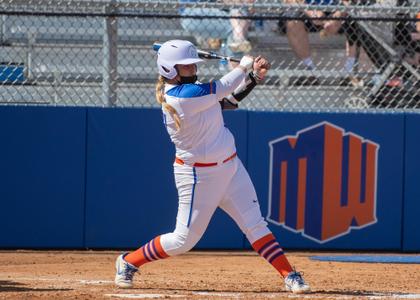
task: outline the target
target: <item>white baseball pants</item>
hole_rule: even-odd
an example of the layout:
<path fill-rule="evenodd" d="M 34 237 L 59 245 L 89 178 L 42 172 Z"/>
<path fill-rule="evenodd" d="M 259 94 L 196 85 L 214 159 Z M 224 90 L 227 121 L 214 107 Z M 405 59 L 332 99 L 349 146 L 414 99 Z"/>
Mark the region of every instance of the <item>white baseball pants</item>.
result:
<path fill-rule="evenodd" d="M 217 207 L 222 209 L 230 215 L 244 233 L 251 244 L 262 237 L 271 233 L 262 215 L 255 190 L 251 180 L 239 157 L 236 157 L 226 162 L 212 167 L 195 167 L 184 165 L 174 164 L 175 181 L 178 190 L 179 202 L 177 218 L 175 231 L 161 236 L 161 243 L 164 250 L 170 257 L 189 251 L 197 243 L 204 233 Z"/>

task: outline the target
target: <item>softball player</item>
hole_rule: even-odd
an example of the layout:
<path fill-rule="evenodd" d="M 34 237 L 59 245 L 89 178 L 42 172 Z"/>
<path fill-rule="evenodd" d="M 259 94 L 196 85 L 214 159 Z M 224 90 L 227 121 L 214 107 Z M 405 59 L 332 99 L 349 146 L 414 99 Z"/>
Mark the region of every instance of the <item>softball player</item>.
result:
<path fill-rule="evenodd" d="M 162 106 L 164 122 L 170 137 L 176 148 L 176 156 L 174 164 L 174 172 L 179 201 L 175 231 L 155 238 L 134 252 L 122 254 L 116 260 L 116 273 L 115 282 L 118 287 L 130 289 L 133 285 L 133 276 L 142 264 L 187 252 L 194 247 L 204 233 L 215 210 L 218 206 L 231 216 L 245 234 L 255 250 L 272 265 L 284 278 L 286 289 L 295 293 L 303 293 L 311 291 L 300 274 L 292 269 L 282 249 L 271 232 L 262 216 L 254 187 L 246 170 L 237 156 L 233 134 L 224 126 L 222 109 L 233 109 L 238 106 L 238 102 L 246 96 L 264 76 L 270 66 L 266 59 L 259 56 L 255 60 L 249 56 L 244 56 L 237 67 L 224 76 L 220 80 L 203 83 L 197 81 L 197 64 L 202 62 L 193 43 L 182 40 L 174 40 L 164 43 L 159 50 L 157 62 L 160 75 L 156 87 L 156 99 Z"/>

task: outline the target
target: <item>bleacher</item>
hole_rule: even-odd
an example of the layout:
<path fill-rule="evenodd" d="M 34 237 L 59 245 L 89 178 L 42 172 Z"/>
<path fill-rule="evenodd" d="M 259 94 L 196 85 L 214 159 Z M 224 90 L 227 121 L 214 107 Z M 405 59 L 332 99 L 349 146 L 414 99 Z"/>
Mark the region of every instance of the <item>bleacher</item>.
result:
<path fill-rule="evenodd" d="M 61 105 L 84 105 L 105 106 L 109 105 L 104 94 L 104 78 L 109 75 L 106 69 L 109 63 L 108 51 L 118 50 L 114 64 L 119 73 L 113 78 L 118 82 L 116 106 L 155 106 L 154 97 L 154 84 L 156 80 L 155 54 L 151 47 L 154 42 L 178 38 L 190 40 L 197 43 L 196 37 L 182 29 L 179 18 L 149 17 L 136 17 L 130 16 L 112 17 L 118 24 L 118 33 L 115 48 L 110 50 L 104 47 L 104 42 L 109 36 L 105 29 L 105 15 L 93 15 L 89 17 L 59 15 L 49 16 L 37 15 L 33 16 L 3 15 L 2 22 L 0 61 L 10 65 L 24 65 L 24 80 L 4 80 L 0 99 L 0 103 L 43 103 Z M 309 35 L 313 59 L 317 66 L 316 70 L 307 71 L 291 50 L 286 36 L 277 29 L 277 21 L 271 18 L 264 21 L 264 30 L 251 26 L 249 38 L 253 46 L 252 55 L 262 54 L 272 62 L 272 67 L 263 85 L 258 86 L 243 106 L 250 109 L 330 109 L 365 108 L 369 106 L 369 98 L 380 90 L 390 75 L 375 67 L 365 51 L 360 51 L 357 70 L 351 75 L 342 70 L 345 59 L 345 38 L 342 34 L 322 39 L 317 32 Z M 221 77 L 227 70 L 220 69 L 218 61 L 210 61 L 200 69 L 199 79 L 207 80 Z"/>

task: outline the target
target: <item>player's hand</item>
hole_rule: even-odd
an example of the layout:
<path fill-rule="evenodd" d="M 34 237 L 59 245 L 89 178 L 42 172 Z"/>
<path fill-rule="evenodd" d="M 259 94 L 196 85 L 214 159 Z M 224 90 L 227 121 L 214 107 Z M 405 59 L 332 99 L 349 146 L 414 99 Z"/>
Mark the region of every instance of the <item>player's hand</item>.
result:
<path fill-rule="evenodd" d="M 256 76 L 258 80 L 263 80 L 266 75 L 268 71 L 271 67 L 271 65 L 267 59 L 261 56 L 259 56 L 255 58 L 253 65 L 253 72 L 255 76 Z"/>
<path fill-rule="evenodd" d="M 246 55 L 244 56 L 243 56 L 239 64 L 239 68 L 240 67 L 247 73 L 252 70 L 254 61 L 254 58 L 252 56 Z"/>

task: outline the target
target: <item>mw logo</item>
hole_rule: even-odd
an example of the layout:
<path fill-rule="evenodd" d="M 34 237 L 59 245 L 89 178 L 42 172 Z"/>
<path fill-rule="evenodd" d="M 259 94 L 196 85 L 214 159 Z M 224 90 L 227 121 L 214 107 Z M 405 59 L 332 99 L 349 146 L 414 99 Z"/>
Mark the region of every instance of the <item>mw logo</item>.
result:
<path fill-rule="evenodd" d="M 296 136 L 285 136 L 270 142 L 270 175 L 268 220 L 291 231 L 300 233 L 305 237 L 320 243 L 324 243 L 349 233 L 353 229 L 359 229 L 376 223 L 376 195 L 378 151 L 379 145 L 350 132 L 345 133 L 344 129 L 325 121 L 296 132 Z"/>

